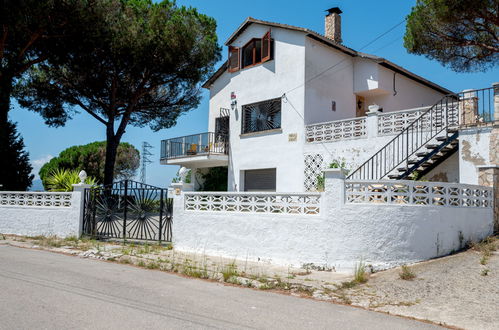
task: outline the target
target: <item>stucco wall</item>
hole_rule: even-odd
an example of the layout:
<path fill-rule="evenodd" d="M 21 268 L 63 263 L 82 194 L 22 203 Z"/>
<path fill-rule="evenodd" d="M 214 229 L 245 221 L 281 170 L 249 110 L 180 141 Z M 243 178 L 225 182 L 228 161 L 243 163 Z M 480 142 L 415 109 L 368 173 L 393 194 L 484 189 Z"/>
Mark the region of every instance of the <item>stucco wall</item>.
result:
<path fill-rule="evenodd" d="M 300 266 L 305 263 L 311 263 L 333 267 L 339 272 L 349 272 L 360 259 L 378 269 L 383 269 L 445 255 L 464 247 L 467 242 L 480 240 L 492 233 L 492 208 L 450 207 L 410 205 L 338 204 L 338 191 L 330 190 L 322 194 L 321 215 L 294 215 L 227 212 L 185 211 L 183 194 L 174 197 L 174 213 L 175 225 L 173 231 L 174 244 L 176 249 L 232 258 L 269 261 L 276 264 Z"/>
<path fill-rule="evenodd" d="M 424 177 L 430 181 L 443 182 L 452 182 L 456 183 L 459 182 L 459 152 L 456 152 L 435 168 L 428 173 L 428 174 Z"/>
<path fill-rule="evenodd" d="M 487 165 L 491 164 L 490 149 L 491 151 L 491 133 L 493 129 L 492 127 L 473 127 L 459 130 L 459 150 L 460 166 L 459 170 L 461 183 L 474 184 L 478 184 L 478 170 L 477 166 Z"/>
<path fill-rule="evenodd" d="M 305 110 L 305 124 L 309 124 L 343 119 L 355 117 L 355 96 L 353 93 L 353 61 L 352 57 L 322 44 L 310 38 L 306 38 L 305 45 Z M 332 102 L 336 101 L 336 111 L 332 111 Z"/>
<path fill-rule="evenodd" d="M 436 91 L 400 74 L 395 74 L 395 85 L 396 95 L 394 95 L 393 76 L 394 72 L 384 67 L 378 65 L 379 74 L 379 87 L 381 91 L 387 91 L 379 95 L 366 95 L 365 101 L 367 105 L 376 104 L 380 105 L 383 109 L 384 112 L 398 111 L 404 109 L 414 108 L 426 106 L 432 106 L 444 96 L 444 94 Z"/>
<path fill-rule="evenodd" d="M 7 234 L 34 236 L 39 235 L 65 237 L 74 235 L 77 236 L 81 233 L 80 213 L 81 199 L 81 194 L 78 192 L 72 194 L 70 207 L 56 207 L 12 206 L 0 205 L 0 233 Z"/>
<path fill-rule="evenodd" d="M 210 89 L 210 111 L 209 130 L 213 132 L 215 118 L 219 116 L 219 107 L 230 108 L 231 92 L 235 93 L 237 97 L 237 110 L 231 110 L 230 117 L 230 147 L 229 179 L 228 190 L 242 190 L 243 179 L 241 174 L 243 170 L 270 168 L 276 168 L 278 191 L 291 191 L 298 190 L 297 183 L 303 181 L 303 159 L 304 129 L 303 119 L 304 97 L 303 88 L 299 88 L 292 93 L 288 93 L 286 101 L 282 101 L 281 122 L 282 130 L 250 136 L 241 136 L 241 110 L 243 105 L 281 97 L 285 92 L 303 84 L 304 78 L 304 68 L 304 64 L 305 58 L 304 37 L 302 33 L 283 29 L 272 29 L 272 37 L 274 41 L 274 60 L 233 73 L 225 72 L 213 85 Z M 243 46 L 250 38 L 261 37 L 269 28 L 258 24 L 251 24 L 234 43 L 234 46 Z M 297 141 L 288 142 L 288 134 L 297 134 Z"/>

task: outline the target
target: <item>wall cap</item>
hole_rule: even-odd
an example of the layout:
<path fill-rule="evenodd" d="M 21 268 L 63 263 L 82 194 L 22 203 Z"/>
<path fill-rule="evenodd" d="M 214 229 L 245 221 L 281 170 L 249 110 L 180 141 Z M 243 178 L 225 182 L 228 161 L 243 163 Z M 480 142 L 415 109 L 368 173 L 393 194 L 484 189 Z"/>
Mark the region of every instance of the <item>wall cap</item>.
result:
<path fill-rule="evenodd" d="M 499 165 L 477 165 L 476 167 L 480 169 L 498 168 L 499 168 Z"/>
<path fill-rule="evenodd" d="M 345 179 L 345 178 L 348 173 L 348 172 L 346 169 L 342 168 L 328 168 L 323 170 L 324 173 L 327 178 L 338 178 Z"/>

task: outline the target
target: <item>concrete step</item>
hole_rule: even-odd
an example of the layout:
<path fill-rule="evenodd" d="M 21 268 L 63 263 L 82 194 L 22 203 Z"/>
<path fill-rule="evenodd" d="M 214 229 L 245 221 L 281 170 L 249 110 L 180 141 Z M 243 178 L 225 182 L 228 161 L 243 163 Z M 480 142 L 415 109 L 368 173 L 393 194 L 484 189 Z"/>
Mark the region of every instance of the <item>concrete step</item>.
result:
<path fill-rule="evenodd" d="M 421 158 L 425 157 L 430 153 L 428 152 L 419 152 L 415 154 L 417 155 L 416 156 Z"/>

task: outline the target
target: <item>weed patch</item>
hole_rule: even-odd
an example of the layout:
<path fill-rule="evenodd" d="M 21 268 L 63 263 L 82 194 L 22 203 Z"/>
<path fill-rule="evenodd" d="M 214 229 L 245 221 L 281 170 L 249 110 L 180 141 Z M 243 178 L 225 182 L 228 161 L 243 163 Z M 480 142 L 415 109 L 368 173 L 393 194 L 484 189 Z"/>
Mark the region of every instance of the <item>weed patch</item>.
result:
<path fill-rule="evenodd" d="M 224 282 L 227 282 L 230 278 L 239 276 L 238 275 L 237 268 L 237 266 L 234 261 L 224 267 L 221 272 Z"/>
<path fill-rule="evenodd" d="M 416 279 L 416 275 L 411 269 L 411 268 L 406 265 L 403 265 L 399 274 L 400 279 L 405 280 L 413 280 L 415 277 Z"/>
<path fill-rule="evenodd" d="M 366 283 L 368 280 L 368 274 L 366 271 L 366 267 L 364 263 L 365 262 L 360 261 L 359 263 L 355 265 L 354 272 L 354 281 L 357 283 Z"/>

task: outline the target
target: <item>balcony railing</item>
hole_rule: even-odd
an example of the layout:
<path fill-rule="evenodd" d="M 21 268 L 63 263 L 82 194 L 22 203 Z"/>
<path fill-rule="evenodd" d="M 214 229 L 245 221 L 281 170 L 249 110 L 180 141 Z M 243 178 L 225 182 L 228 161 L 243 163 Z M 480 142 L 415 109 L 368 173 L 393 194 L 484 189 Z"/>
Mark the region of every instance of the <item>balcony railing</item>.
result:
<path fill-rule="evenodd" d="M 172 159 L 197 156 L 202 155 L 219 154 L 220 155 L 228 154 L 228 147 L 229 145 L 227 136 L 222 134 L 218 134 L 211 132 L 197 134 L 179 137 L 161 141 L 161 159 Z"/>

